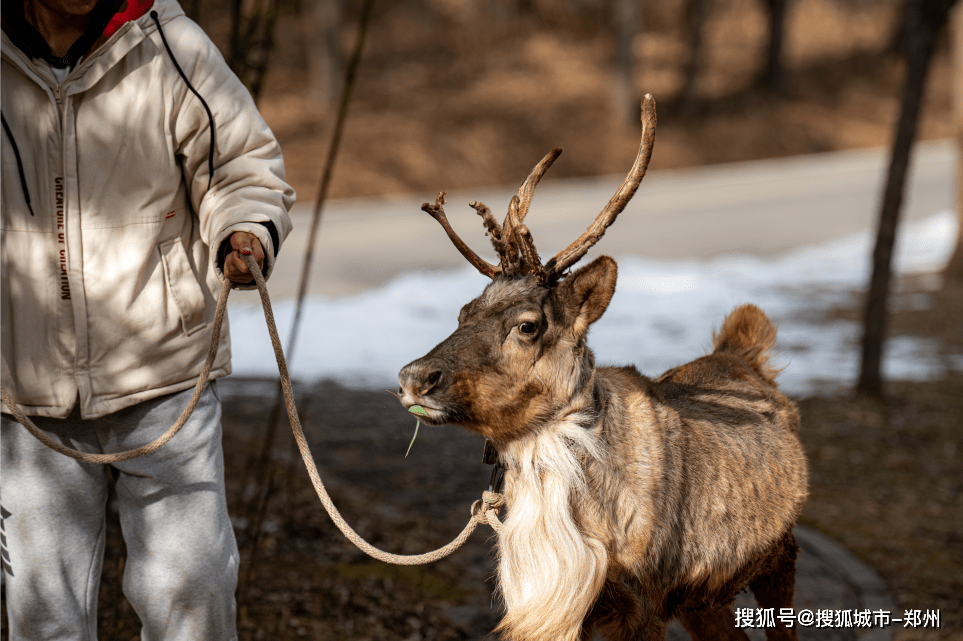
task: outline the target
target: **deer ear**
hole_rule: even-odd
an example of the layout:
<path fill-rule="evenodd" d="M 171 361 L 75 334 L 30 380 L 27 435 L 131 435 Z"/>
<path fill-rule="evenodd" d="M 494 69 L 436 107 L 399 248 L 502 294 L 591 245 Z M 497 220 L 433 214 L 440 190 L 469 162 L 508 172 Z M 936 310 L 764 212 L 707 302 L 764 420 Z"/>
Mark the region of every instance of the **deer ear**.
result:
<path fill-rule="evenodd" d="M 617 278 L 617 265 L 614 259 L 607 256 L 601 256 L 591 263 L 579 269 L 564 279 L 557 287 L 556 294 L 566 311 L 566 315 L 572 324 L 573 331 L 579 337 L 584 336 L 590 325 L 600 318 L 608 307 L 615 290 Z"/>

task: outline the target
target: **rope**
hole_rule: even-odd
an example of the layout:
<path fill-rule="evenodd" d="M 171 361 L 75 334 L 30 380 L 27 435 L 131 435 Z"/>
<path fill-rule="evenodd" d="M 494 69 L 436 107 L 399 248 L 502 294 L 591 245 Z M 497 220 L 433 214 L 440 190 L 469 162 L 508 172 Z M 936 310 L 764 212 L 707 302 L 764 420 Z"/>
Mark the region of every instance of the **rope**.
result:
<path fill-rule="evenodd" d="M 334 523 L 346 538 L 371 557 L 389 563 L 399 565 L 421 565 L 446 557 L 463 545 L 479 523 L 489 523 L 497 532 L 501 525 L 497 515 L 503 501 L 501 495 L 490 492 L 483 493 L 483 498 L 472 505 L 471 518 L 463 530 L 452 542 L 434 551 L 418 555 L 399 555 L 386 552 L 371 545 L 355 532 L 341 516 L 327 492 L 318 472 L 298 417 L 291 383 L 276 326 L 272 307 L 264 279 L 252 256 L 243 255 L 255 278 L 278 365 L 284 398 L 294 437 L 317 495 Z"/>
<path fill-rule="evenodd" d="M 294 315 L 287 346 L 287 354 L 293 359 L 302 316 L 303 304 L 307 291 L 321 219 L 344 129 L 373 7 L 374 0 L 366 0 L 360 16 L 357 36 L 351 58 L 346 70 L 340 102 L 340 107 L 328 149 L 326 160 L 307 238 L 307 243 L 298 284 Z M 259 453 L 252 456 L 242 475 L 241 492 L 247 492 L 249 479 L 253 474 L 255 486 L 265 486 L 264 493 L 253 497 L 246 506 L 251 540 L 251 560 L 238 586 L 238 603 L 242 604 L 245 599 L 247 586 L 252 575 L 265 513 L 272 494 L 274 467 L 268 467 L 271 452 L 282 413 L 283 391 L 278 385 Z"/>
<path fill-rule="evenodd" d="M 349 541 L 373 558 L 396 565 L 419 565 L 436 561 L 449 555 L 462 546 L 479 524 L 486 523 L 497 532 L 502 528 L 498 513 L 505 500 L 501 494 L 485 491 L 481 500 L 475 501 L 471 509 L 471 519 L 459 535 L 448 544 L 434 551 L 417 555 L 399 555 L 383 551 L 370 544 L 354 531 L 339 513 L 322 482 L 298 417 L 290 378 L 277 329 L 265 280 L 252 254 L 243 256 L 256 281 L 278 366 L 285 403 L 294 437 L 315 491 L 333 522 Z M 56 441 L 42 431 L 26 416 L 21 407 L 10 398 L 5 389 L 0 389 L 3 402 L 21 424 L 36 438 L 55 451 L 85 463 L 111 464 L 145 455 L 158 449 L 171 439 L 184 425 L 197 405 L 217 353 L 221 328 L 231 287 L 230 281 L 225 280 L 216 309 L 211 344 L 207 358 L 190 401 L 175 424 L 163 435 L 151 443 L 129 451 L 111 454 L 91 454 L 71 449 Z"/>

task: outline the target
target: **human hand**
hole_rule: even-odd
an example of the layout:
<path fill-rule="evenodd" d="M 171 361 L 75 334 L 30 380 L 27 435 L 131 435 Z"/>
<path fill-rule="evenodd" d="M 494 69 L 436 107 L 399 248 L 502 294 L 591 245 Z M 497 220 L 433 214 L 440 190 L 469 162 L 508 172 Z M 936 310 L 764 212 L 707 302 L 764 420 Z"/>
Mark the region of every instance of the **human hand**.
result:
<path fill-rule="evenodd" d="M 223 272 L 226 278 L 234 283 L 245 284 L 251 283 L 254 279 L 247 264 L 242 257 L 242 254 L 252 254 L 259 266 L 263 271 L 265 253 L 258 238 L 249 232 L 239 231 L 231 234 L 230 241 L 233 251 L 225 257 Z"/>

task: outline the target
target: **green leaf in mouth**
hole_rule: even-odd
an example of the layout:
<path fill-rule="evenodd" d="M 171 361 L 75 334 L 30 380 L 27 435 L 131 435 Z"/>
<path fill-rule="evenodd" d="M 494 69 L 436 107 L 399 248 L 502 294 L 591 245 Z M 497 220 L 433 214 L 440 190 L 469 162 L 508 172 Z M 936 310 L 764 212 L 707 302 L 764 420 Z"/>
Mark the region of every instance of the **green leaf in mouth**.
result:
<path fill-rule="evenodd" d="M 427 417 L 428 414 L 426 409 L 419 405 L 413 405 L 407 410 L 415 415 Z"/>

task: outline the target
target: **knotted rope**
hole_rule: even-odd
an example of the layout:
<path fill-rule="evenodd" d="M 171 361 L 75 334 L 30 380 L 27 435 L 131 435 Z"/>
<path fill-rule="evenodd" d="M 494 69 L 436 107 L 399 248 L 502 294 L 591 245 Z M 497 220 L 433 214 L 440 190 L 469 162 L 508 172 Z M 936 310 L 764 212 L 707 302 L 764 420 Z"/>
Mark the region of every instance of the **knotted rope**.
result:
<path fill-rule="evenodd" d="M 348 540 L 374 559 L 397 565 L 422 565 L 446 557 L 462 546 L 480 523 L 487 523 L 497 532 L 502 526 L 497 514 L 504 501 L 501 494 L 485 491 L 482 499 L 474 502 L 471 509 L 471 518 L 460 534 L 448 544 L 434 551 L 417 555 L 399 555 L 383 551 L 370 544 L 354 531 L 339 513 L 322 482 L 298 417 L 292 386 L 276 325 L 272 307 L 264 278 L 253 256 L 248 254 L 243 257 L 255 278 L 277 362 L 286 406 L 294 437 L 315 490 L 331 519 Z M 218 351 L 221 328 L 231 287 L 230 281 L 225 280 L 216 307 L 210 349 L 191 398 L 181 415 L 166 433 L 152 442 L 135 449 L 113 454 L 91 454 L 72 449 L 53 439 L 34 424 L 17 403 L 13 402 L 5 389 L 0 388 L 0 398 L 17 420 L 36 438 L 55 451 L 85 463 L 110 464 L 135 458 L 153 452 L 165 444 L 183 427 L 198 403 Z"/>

